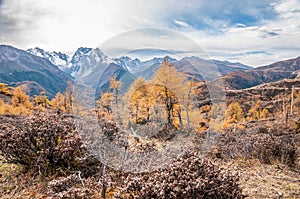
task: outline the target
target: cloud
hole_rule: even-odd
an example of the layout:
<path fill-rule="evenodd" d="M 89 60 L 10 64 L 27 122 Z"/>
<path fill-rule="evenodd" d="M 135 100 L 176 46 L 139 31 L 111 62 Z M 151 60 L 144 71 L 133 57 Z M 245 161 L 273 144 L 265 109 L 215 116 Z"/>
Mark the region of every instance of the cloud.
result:
<path fill-rule="evenodd" d="M 146 28 L 150 27 L 175 30 L 197 42 L 212 58 L 221 59 L 235 60 L 256 66 L 269 63 L 273 60 L 283 59 L 298 56 L 299 50 L 298 46 L 300 39 L 300 0 L 229 0 L 209 0 L 185 0 L 181 1 L 173 0 L 154 0 L 150 1 L 142 0 L 128 0 L 124 1 L 114 0 L 45 0 L 41 1 L 27 0 L 0 0 L 0 43 L 10 44 L 23 49 L 38 46 L 47 50 L 73 51 L 80 46 L 95 47 L 116 35 L 139 28 Z M 159 35 L 152 32 L 150 36 L 157 37 L 156 41 L 165 40 L 177 40 L 167 35 Z M 139 38 L 135 37 L 128 41 L 122 41 L 130 46 L 131 42 Z M 250 54 L 246 52 L 267 52 L 267 54 L 263 53 Z M 173 49 L 179 53 L 186 49 Z"/>
<path fill-rule="evenodd" d="M 297 0 L 293 0 L 289 1 L 281 1 L 274 3 L 270 3 L 276 13 L 276 17 L 266 20 L 266 19 L 259 21 L 254 25 L 241 26 L 233 25 L 230 27 L 226 27 L 222 29 L 222 33 L 214 35 L 204 32 L 206 31 L 192 30 L 186 31 L 184 32 L 200 44 L 213 59 L 218 59 L 235 61 L 239 61 L 248 65 L 257 66 L 269 64 L 275 61 L 286 59 L 299 56 L 300 26 L 300 13 L 297 11 L 300 7 L 300 2 Z M 268 52 L 266 53 L 256 53 L 252 54 L 246 52 Z"/>
<path fill-rule="evenodd" d="M 184 28 L 190 28 L 190 25 L 188 23 L 178 20 L 174 20 L 174 23 Z"/>

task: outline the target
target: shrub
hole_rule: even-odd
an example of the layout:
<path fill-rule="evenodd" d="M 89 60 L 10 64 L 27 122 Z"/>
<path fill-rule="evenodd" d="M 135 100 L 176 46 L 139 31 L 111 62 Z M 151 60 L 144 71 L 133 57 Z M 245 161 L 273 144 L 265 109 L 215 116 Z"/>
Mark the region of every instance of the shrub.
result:
<path fill-rule="evenodd" d="M 119 198 L 195 198 L 243 198 L 242 190 L 239 188 L 237 175 L 231 174 L 228 170 L 219 167 L 208 160 L 200 158 L 196 153 L 191 151 L 187 153 L 177 161 L 167 167 L 151 173 L 141 174 L 129 174 L 126 179 L 124 188 L 114 195 Z"/>
<path fill-rule="evenodd" d="M 294 166 L 296 158 L 296 144 L 294 139 L 292 135 L 287 132 L 278 133 L 277 130 L 269 130 L 264 127 L 260 127 L 255 130 L 250 128 L 246 131 L 239 131 L 235 133 L 233 132 L 222 134 L 218 142 L 218 147 L 222 157 L 225 158 L 239 158 L 248 159 L 255 158 L 259 159 L 261 163 L 267 164 L 271 164 L 275 161 L 279 161 L 290 166 Z"/>
<path fill-rule="evenodd" d="M 82 151 L 80 139 L 78 133 L 74 130 L 74 126 L 71 118 L 65 118 L 64 116 L 53 114 L 37 112 L 33 116 L 24 118 L 17 118 L 18 121 L 14 122 L 1 122 L 0 127 L 0 154 L 5 157 L 8 162 L 24 165 L 28 169 L 33 169 L 40 172 L 40 174 L 48 174 L 48 172 L 53 171 L 58 168 L 69 168 L 76 165 L 76 157 L 79 157 Z"/>

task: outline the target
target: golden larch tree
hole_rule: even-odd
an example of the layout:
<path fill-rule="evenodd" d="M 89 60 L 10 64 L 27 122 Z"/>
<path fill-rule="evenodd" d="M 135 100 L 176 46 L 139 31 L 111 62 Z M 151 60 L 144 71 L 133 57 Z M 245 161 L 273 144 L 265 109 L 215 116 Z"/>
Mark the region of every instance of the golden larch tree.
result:
<path fill-rule="evenodd" d="M 177 72 L 175 68 L 169 63 L 167 59 L 165 59 L 160 68 L 156 71 L 152 80 L 150 81 L 154 84 L 155 84 L 159 85 L 163 87 L 163 89 L 159 89 L 162 87 L 156 87 L 159 88 L 157 94 L 161 95 L 163 98 L 167 115 L 167 122 L 168 124 L 172 124 L 172 118 L 174 118 L 174 112 L 177 112 L 177 114 L 180 121 L 181 113 L 181 111 L 180 106 L 176 106 L 178 103 L 178 97 L 182 95 L 183 88 L 182 88 L 185 83 L 186 78 L 183 73 Z"/>

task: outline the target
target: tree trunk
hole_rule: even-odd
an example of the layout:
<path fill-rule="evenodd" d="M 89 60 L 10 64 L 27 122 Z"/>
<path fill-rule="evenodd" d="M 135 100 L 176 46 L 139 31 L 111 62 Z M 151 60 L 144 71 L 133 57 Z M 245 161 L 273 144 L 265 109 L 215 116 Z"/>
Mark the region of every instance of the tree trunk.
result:
<path fill-rule="evenodd" d="M 187 129 L 189 132 L 190 128 L 190 123 L 189 110 L 189 103 L 187 103 L 186 106 L 186 110 L 187 124 Z"/>
<path fill-rule="evenodd" d="M 180 124 L 179 132 L 181 132 L 183 127 L 182 117 L 181 116 L 180 111 L 177 112 L 178 116 L 178 117 Z"/>
<path fill-rule="evenodd" d="M 171 112 L 172 108 L 171 104 L 171 100 L 168 94 L 168 90 L 165 86 L 165 91 L 166 99 L 165 101 L 167 113 L 167 123 L 170 124 L 171 124 Z"/>
<path fill-rule="evenodd" d="M 151 108 L 147 107 L 147 122 L 151 121 L 150 120 L 150 109 Z"/>
<path fill-rule="evenodd" d="M 136 117 L 135 120 L 137 125 L 138 122 L 138 110 L 139 112 L 138 108 L 138 104 L 136 104 L 136 115 L 135 113 Z"/>

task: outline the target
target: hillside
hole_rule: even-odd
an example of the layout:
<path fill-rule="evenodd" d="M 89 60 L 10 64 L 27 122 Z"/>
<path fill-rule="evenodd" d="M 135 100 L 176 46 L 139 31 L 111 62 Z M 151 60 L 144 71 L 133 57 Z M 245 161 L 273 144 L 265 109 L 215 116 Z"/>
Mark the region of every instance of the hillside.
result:
<path fill-rule="evenodd" d="M 238 71 L 232 72 L 227 75 L 223 78 L 225 83 L 226 87 L 230 89 L 243 89 L 252 87 L 260 84 L 272 82 L 285 79 L 294 79 L 298 74 L 298 70 L 300 70 L 300 57 L 297 58 L 281 61 L 265 66 L 260 67 L 245 71 Z"/>
<path fill-rule="evenodd" d="M 0 82 L 2 82 L 12 86 L 23 85 L 27 88 L 35 88 L 28 90 L 28 94 L 32 95 L 37 94 L 42 90 L 46 92 L 49 97 L 54 97 L 57 92 L 63 92 L 67 87 L 68 81 L 72 81 L 71 77 L 59 69 L 56 65 L 52 64 L 49 60 L 39 57 L 13 47 L 12 46 L 0 45 Z"/>

